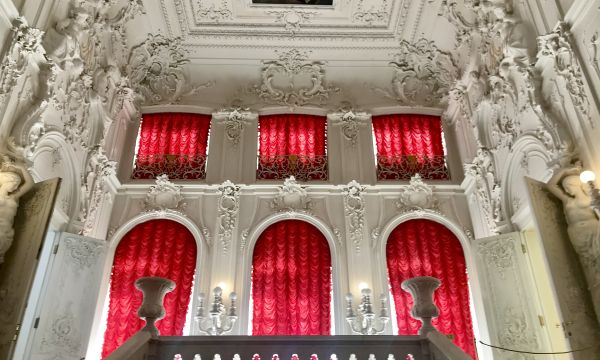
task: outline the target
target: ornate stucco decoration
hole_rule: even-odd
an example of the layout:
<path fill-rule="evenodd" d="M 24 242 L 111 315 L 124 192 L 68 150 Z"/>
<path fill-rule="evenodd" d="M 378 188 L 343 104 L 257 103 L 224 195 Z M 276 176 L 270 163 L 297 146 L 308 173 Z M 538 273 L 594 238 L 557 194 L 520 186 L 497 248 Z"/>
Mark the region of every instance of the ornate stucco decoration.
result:
<path fill-rule="evenodd" d="M 306 187 L 302 186 L 295 180 L 294 176 L 285 179 L 283 186 L 279 187 L 277 196 L 275 198 L 272 203 L 272 208 L 278 211 L 309 211 L 312 207 L 311 200 L 306 190 Z"/>
<path fill-rule="evenodd" d="M 109 160 L 101 146 L 96 146 L 90 153 L 85 169 L 84 174 L 81 179 L 81 188 L 79 214 L 79 220 L 83 222 L 83 226 L 80 232 L 83 235 L 88 235 L 92 233 L 96 219 L 98 211 L 104 198 L 107 194 L 106 182 L 108 178 L 116 176 L 116 170 L 117 162 Z"/>
<path fill-rule="evenodd" d="M 128 50 L 124 25 L 135 16 L 144 12 L 143 6 L 139 0 L 130 0 L 118 4 L 119 9 L 114 1 L 99 1 L 84 0 L 73 3 L 68 17 L 49 30 L 46 40 L 50 58 L 56 63 L 56 78 L 52 91 L 51 104 L 60 112 L 64 125 L 63 133 L 75 145 L 81 145 L 89 151 L 98 144 L 102 144 L 114 118 L 127 102 L 131 102 L 133 92 L 129 86 L 129 80 L 122 70 L 126 67 Z"/>
<path fill-rule="evenodd" d="M 214 119 L 221 121 L 225 127 L 225 135 L 227 139 L 233 146 L 237 146 L 239 143 L 245 126 L 251 125 L 251 119 L 255 119 L 256 115 L 251 113 L 247 108 L 235 108 L 231 110 L 223 110 L 215 115 Z"/>
<path fill-rule="evenodd" d="M 184 198 L 181 194 L 182 187 L 174 184 L 169 180 L 168 175 L 164 174 L 156 178 L 155 185 L 151 186 L 146 196 L 144 203 L 145 209 L 149 211 L 164 211 L 168 209 L 173 210 L 180 211 L 185 209 L 186 205 Z"/>
<path fill-rule="evenodd" d="M 129 59 L 128 74 L 135 91 L 140 97 L 141 102 L 145 104 L 177 103 L 184 97 L 196 94 L 200 89 L 214 86 L 213 81 L 197 86 L 190 85 L 190 81 L 183 67 L 189 62 L 184 51 L 181 38 L 170 39 L 158 34 L 148 34 L 146 41 L 133 48 Z"/>
<path fill-rule="evenodd" d="M 360 185 L 357 181 L 353 180 L 341 189 L 344 196 L 344 207 L 346 218 L 348 222 L 350 236 L 356 252 L 360 252 L 360 244 L 363 236 L 363 232 L 365 211 L 365 206 L 363 196 L 366 187 Z"/>
<path fill-rule="evenodd" d="M 296 33 L 300 31 L 302 23 L 309 22 L 311 18 L 315 16 L 318 13 L 314 11 L 309 11 L 293 9 L 283 11 L 267 11 L 267 15 L 268 14 L 276 16 L 276 21 L 284 24 L 285 28 L 292 36 Z"/>
<path fill-rule="evenodd" d="M 539 347 L 539 345 L 535 329 L 531 328 L 522 309 L 510 306 L 505 308 L 503 316 L 504 322 L 501 332 L 499 334 L 499 341 L 502 346 L 507 347 L 521 349 L 535 349 Z M 532 359 L 534 357 L 526 356 L 521 359 Z"/>
<path fill-rule="evenodd" d="M 374 91 L 394 100 L 403 105 L 442 106 L 447 102 L 447 96 L 458 76 L 458 72 L 450 54 L 439 50 L 431 41 L 421 38 L 413 44 L 403 40 L 399 43 L 400 52 L 394 55 L 394 60 L 389 64 L 395 69 L 392 81 L 392 89 L 373 88 Z"/>
<path fill-rule="evenodd" d="M 577 108 L 582 117 L 586 119 L 591 127 L 595 127 L 595 123 L 590 115 L 590 103 L 587 95 L 585 89 L 582 72 L 575 53 L 571 45 L 569 28 L 566 23 L 560 22 L 550 34 L 544 35 L 538 37 L 538 46 L 537 61 L 535 67 L 542 81 L 541 88 L 542 95 L 545 101 L 561 112 L 562 101 L 559 94 L 565 91 L 569 94 L 572 101 Z M 566 120 L 569 118 L 566 114 L 562 114 Z"/>
<path fill-rule="evenodd" d="M 377 228 L 373 228 L 370 234 L 370 237 L 371 249 L 376 249 L 377 245 L 381 238 L 381 228 L 379 227 L 375 227 Z"/>
<path fill-rule="evenodd" d="M 45 50 L 42 45 L 42 37 L 44 33 L 37 29 L 28 26 L 25 18 L 20 17 L 13 20 L 12 29 L 13 33 L 11 43 L 6 54 L 3 59 L 1 64 L 2 72 L 0 72 L 0 106 L 3 106 L 6 96 L 11 93 L 16 83 L 18 77 L 22 75 L 31 61 L 40 60 L 45 60 Z"/>
<path fill-rule="evenodd" d="M 350 142 L 353 147 L 357 145 L 358 140 L 359 130 L 362 127 L 367 125 L 371 116 L 364 112 L 355 112 L 350 110 L 343 113 L 333 114 L 329 115 L 333 125 L 341 125 L 342 129 L 342 133 L 345 139 Z"/>
<path fill-rule="evenodd" d="M 220 196 L 218 203 L 219 230 L 218 235 L 222 245 L 224 254 L 228 252 L 233 230 L 236 226 L 239 207 L 239 196 L 240 186 L 237 186 L 227 179 L 218 189 Z"/>
<path fill-rule="evenodd" d="M 473 177 L 475 181 L 476 194 L 482 208 L 490 230 L 495 233 L 499 231 L 498 227 L 499 223 L 503 222 L 504 217 L 501 205 L 501 186 L 495 175 L 494 164 L 492 155 L 490 151 L 483 148 L 479 148 L 476 156 L 472 162 L 464 165 L 465 174 Z"/>
<path fill-rule="evenodd" d="M 507 270 L 511 269 L 514 265 L 514 248 L 512 238 L 498 238 L 498 239 L 484 243 L 478 245 L 478 252 L 482 255 L 485 262 L 493 265 L 502 279 L 505 279 Z"/>
<path fill-rule="evenodd" d="M 402 189 L 400 196 L 396 204 L 397 208 L 402 212 L 417 211 L 429 210 L 438 211 L 438 201 L 433 192 L 434 187 L 430 186 L 423 182 L 419 174 L 415 174 L 410 180 L 409 186 Z"/>
<path fill-rule="evenodd" d="M 230 19 L 232 18 L 232 12 L 231 12 L 228 0 L 222 0 L 219 5 L 214 4 L 214 3 L 209 6 L 205 6 L 201 3 L 206 2 L 202 0 L 195 0 L 196 8 L 196 18 L 200 20 L 208 20 L 213 22 L 217 22 Z"/>
<path fill-rule="evenodd" d="M 382 0 L 375 4 L 371 2 L 369 7 L 365 8 L 364 0 L 360 0 L 357 4 L 356 8 L 352 15 L 352 21 L 355 22 L 366 23 L 373 26 L 373 23 L 384 23 L 389 17 L 388 0 Z"/>
<path fill-rule="evenodd" d="M 100 255 L 104 253 L 106 242 L 99 240 L 87 238 L 84 239 L 75 237 L 66 237 L 64 243 L 68 250 L 69 257 L 72 263 L 81 271 L 95 264 Z"/>
<path fill-rule="evenodd" d="M 308 53 L 301 53 L 297 48 L 279 54 L 278 60 L 263 61 L 260 83 L 252 86 L 248 91 L 254 94 L 267 103 L 288 106 L 292 108 L 309 104 L 323 105 L 331 95 L 340 91 L 338 87 L 327 86 L 325 79 L 325 61 L 308 61 Z"/>

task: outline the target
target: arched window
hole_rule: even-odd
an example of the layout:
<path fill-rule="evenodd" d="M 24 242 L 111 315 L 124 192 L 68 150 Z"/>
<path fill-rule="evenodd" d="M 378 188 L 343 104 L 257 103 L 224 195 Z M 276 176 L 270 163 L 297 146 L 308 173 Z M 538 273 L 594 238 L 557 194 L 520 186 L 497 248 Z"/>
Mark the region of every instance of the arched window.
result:
<path fill-rule="evenodd" d="M 297 180 L 303 181 L 314 180 L 328 180 L 326 142 L 326 126 L 327 120 L 325 116 L 319 116 L 299 114 L 278 114 L 278 115 L 259 116 L 259 156 L 257 174 L 257 179 L 284 179 L 290 176 L 295 176 Z"/>
<path fill-rule="evenodd" d="M 440 311 L 439 317 L 433 321 L 434 326 L 441 332 L 452 336 L 454 343 L 460 347 L 471 356 L 475 358 L 474 336 L 470 308 L 468 281 L 464 254 L 460 242 L 452 232 L 443 225 L 430 220 L 418 219 L 403 222 L 394 229 L 388 239 L 386 247 L 386 254 L 389 280 L 396 310 L 399 335 L 415 335 L 420 327 L 420 322 L 410 317 L 410 310 L 413 304 L 411 295 L 401 289 L 401 283 L 405 280 L 418 276 L 432 276 L 441 280 L 441 287 L 436 291 L 434 299 Z"/>
<path fill-rule="evenodd" d="M 191 232 L 183 225 L 173 220 L 149 220 L 136 226 L 125 235 L 116 248 L 111 277 L 109 310 L 102 354 L 103 359 L 144 326 L 144 321 L 139 319 L 136 312 L 142 302 L 142 293 L 135 288 L 134 283 L 138 278 L 146 276 L 157 276 L 170 279 L 176 283 L 176 288 L 166 295 L 164 302 L 166 313 L 165 317 L 156 323 L 161 335 L 182 335 L 191 294 L 196 264 L 197 245 Z"/>
<path fill-rule="evenodd" d="M 408 180 L 418 172 L 423 179 L 448 179 L 449 175 L 445 160 L 444 143 L 441 118 L 437 116 L 414 114 L 391 114 L 391 115 L 372 116 L 373 131 L 377 153 L 377 180 Z"/>
<path fill-rule="evenodd" d="M 254 249 L 252 267 L 253 335 L 329 335 L 331 331 L 331 297 L 332 279 L 331 256 L 329 246 L 325 237 L 317 228 L 306 222 L 298 220 L 285 220 L 269 226 L 260 236 Z"/>
<path fill-rule="evenodd" d="M 139 141 L 132 179 L 155 179 L 158 175 L 167 174 L 170 179 L 204 179 L 206 175 L 205 169 L 211 116 L 192 113 L 154 113 L 143 115 L 140 128 Z"/>

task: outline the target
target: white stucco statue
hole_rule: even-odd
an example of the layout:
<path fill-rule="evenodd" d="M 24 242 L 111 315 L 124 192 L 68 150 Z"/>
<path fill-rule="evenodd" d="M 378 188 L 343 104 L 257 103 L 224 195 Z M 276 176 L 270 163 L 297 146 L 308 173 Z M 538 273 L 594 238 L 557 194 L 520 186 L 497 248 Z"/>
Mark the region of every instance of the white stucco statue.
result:
<path fill-rule="evenodd" d="M 8 156 L 4 156 L 0 168 L 0 264 L 4 263 L 4 256 L 12 244 L 14 235 L 13 223 L 17 210 L 19 198 L 32 187 L 33 181 L 29 173 L 24 165 L 12 161 Z"/>
<path fill-rule="evenodd" d="M 584 272 L 597 317 L 600 323 L 600 221 L 591 206 L 591 198 L 580 182 L 579 175 L 582 169 L 576 168 L 559 169 L 548 183 L 548 190 L 558 197 L 562 202 L 567 223 L 570 240 L 578 256 Z"/>

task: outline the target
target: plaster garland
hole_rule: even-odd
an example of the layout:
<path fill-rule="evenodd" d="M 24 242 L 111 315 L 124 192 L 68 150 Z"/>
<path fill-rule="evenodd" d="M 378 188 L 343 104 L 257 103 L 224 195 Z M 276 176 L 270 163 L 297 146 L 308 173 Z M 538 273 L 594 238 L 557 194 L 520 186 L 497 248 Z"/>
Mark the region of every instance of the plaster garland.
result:
<path fill-rule="evenodd" d="M 365 213 L 365 206 L 363 196 L 366 187 L 361 185 L 357 181 L 353 180 L 341 189 L 344 197 L 344 206 L 346 218 L 351 239 L 353 243 L 355 251 L 358 253 L 360 250 L 360 246 L 363 236 L 363 229 L 365 221 L 364 219 Z"/>
<path fill-rule="evenodd" d="M 218 204 L 219 231 L 218 235 L 225 254 L 228 252 L 233 230 L 237 224 L 239 208 L 239 196 L 240 186 L 235 185 L 227 179 L 218 189 L 220 196 Z"/>

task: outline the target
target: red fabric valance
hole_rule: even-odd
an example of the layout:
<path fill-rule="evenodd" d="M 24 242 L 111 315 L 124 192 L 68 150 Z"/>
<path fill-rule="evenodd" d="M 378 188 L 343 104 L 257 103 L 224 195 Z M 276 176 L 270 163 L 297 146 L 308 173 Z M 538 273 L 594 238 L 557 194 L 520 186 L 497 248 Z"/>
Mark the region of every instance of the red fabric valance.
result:
<path fill-rule="evenodd" d="M 426 179 L 447 179 L 448 175 L 445 163 L 443 142 L 442 125 L 440 117 L 436 116 L 412 114 L 394 114 L 390 115 L 374 116 L 372 120 L 375 140 L 377 149 L 378 167 L 378 180 L 394 179 L 401 180 L 410 179 L 416 172 Z"/>
<path fill-rule="evenodd" d="M 259 154 L 264 157 L 283 155 L 300 155 L 310 157 L 326 155 L 326 117 L 300 114 L 282 114 L 278 115 L 259 116 L 259 129 L 260 133 L 259 146 Z"/>
<path fill-rule="evenodd" d="M 393 114 L 389 115 L 374 116 L 372 120 L 377 149 L 377 154 L 381 156 L 393 156 L 412 155 L 433 157 L 436 156 L 443 156 L 444 152 L 442 140 L 442 126 L 440 117 L 436 116 L 412 114 Z"/>
<path fill-rule="evenodd" d="M 173 280 L 176 284 L 176 288 L 166 295 L 164 302 L 166 313 L 165 317 L 156 323 L 161 335 L 173 336 L 182 334 L 190 298 L 196 265 L 196 243 L 193 236 L 185 226 L 170 220 L 151 220 L 138 225 L 128 232 L 117 246 L 112 269 L 109 310 L 102 354 L 103 359 L 143 327 L 144 322 L 136 315 L 142 301 L 142 293 L 134 287 L 134 281 L 143 276 L 158 276 Z"/>
<path fill-rule="evenodd" d="M 332 276 L 330 250 L 327 241 L 322 233 L 309 223 L 297 220 L 287 220 L 273 224 L 262 233 L 256 244 L 253 255 L 252 286 L 253 310 L 253 335 L 329 335 L 331 323 L 331 288 Z"/>
<path fill-rule="evenodd" d="M 417 219 L 404 222 L 394 229 L 389 237 L 386 248 L 388 274 L 396 310 L 398 326 L 400 335 L 415 335 L 420 327 L 420 322 L 411 317 L 410 313 L 413 303 L 411 295 L 401 289 L 401 283 L 405 280 L 418 276 L 432 276 L 441 280 L 441 287 L 435 292 L 434 299 L 440 310 L 440 316 L 433 321 L 433 325 L 442 333 L 454 335 L 454 344 L 460 347 L 469 355 L 476 359 L 476 354 L 470 309 L 468 280 L 464 255 L 460 242 L 450 230 L 441 224 L 428 220 Z"/>
<path fill-rule="evenodd" d="M 156 113 L 152 114 L 144 114 L 142 118 L 135 168 L 133 177 L 137 179 L 144 178 L 154 178 L 162 173 L 166 173 L 172 178 L 202 178 L 204 174 L 204 169 L 207 151 L 211 115 L 206 115 L 190 113 Z"/>

